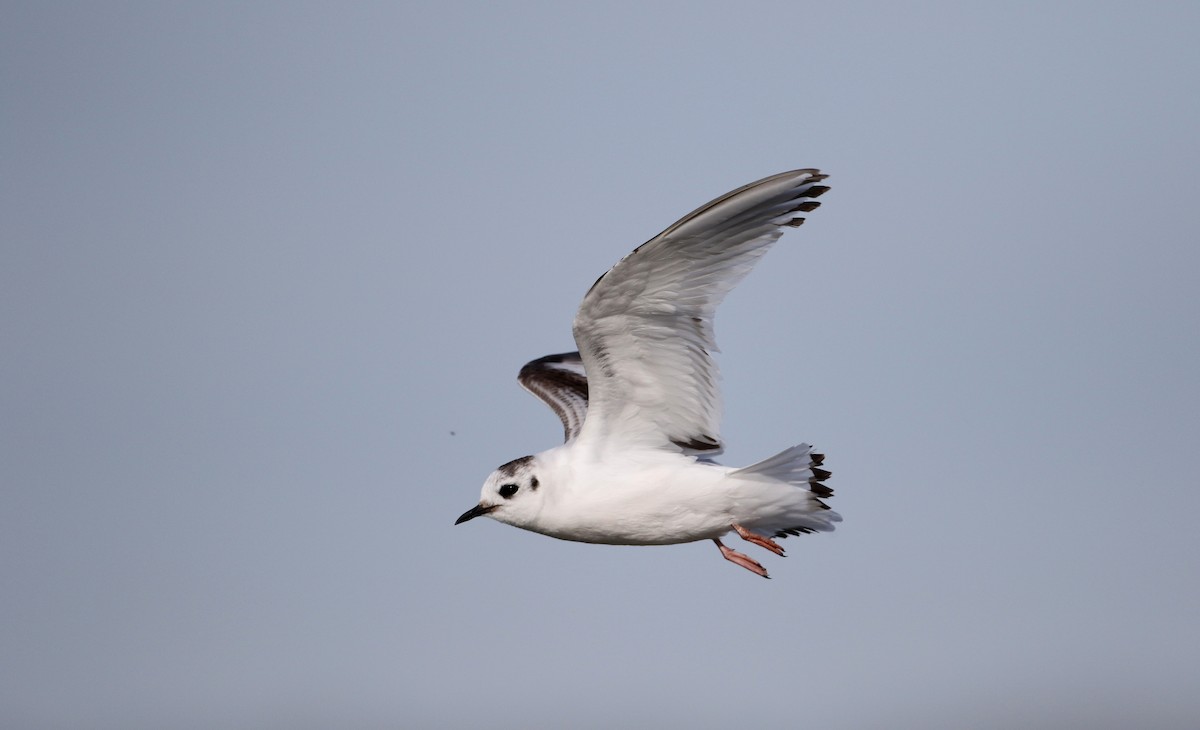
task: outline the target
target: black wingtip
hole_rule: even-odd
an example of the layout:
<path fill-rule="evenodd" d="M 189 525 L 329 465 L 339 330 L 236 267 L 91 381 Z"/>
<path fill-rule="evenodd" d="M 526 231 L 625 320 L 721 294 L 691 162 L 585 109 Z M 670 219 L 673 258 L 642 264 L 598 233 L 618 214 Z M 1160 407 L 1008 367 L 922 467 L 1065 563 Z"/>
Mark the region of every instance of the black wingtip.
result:
<path fill-rule="evenodd" d="M 834 494 L 834 490 L 831 488 L 819 482 L 809 482 L 809 488 L 810 492 L 819 498 L 831 498 Z M 825 510 L 830 508 L 822 503 L 822 506 Z"/>

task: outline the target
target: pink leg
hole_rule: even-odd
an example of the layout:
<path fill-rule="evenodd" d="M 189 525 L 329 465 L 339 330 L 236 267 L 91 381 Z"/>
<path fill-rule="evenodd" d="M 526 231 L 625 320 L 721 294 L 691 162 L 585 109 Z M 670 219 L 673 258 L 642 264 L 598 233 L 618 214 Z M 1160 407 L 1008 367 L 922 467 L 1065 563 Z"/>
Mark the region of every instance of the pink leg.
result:
<path fill-rule="evenodd" d="M 765 578 L 770 578 L 763 566 L 751 558 L 724 545 L 719 539 L 715 538 L 713 540 L 719 548 L 724 558 L 752 572 Z"/>
<path fill-rule="evenodd" d="M 737 533 L 742 539 L 769 550 L 780 556 L 784 556 L 784 548 L 770 538 L 764 537 L 750 532 L 738 524 L 731 525 Z"/>

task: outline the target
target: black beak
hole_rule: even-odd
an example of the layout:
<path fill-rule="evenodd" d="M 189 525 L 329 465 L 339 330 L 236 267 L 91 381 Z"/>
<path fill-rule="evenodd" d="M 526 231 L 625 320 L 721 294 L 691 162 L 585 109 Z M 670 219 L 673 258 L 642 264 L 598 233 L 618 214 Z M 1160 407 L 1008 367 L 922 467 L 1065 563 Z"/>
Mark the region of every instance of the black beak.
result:
<path fill-rule="evenodd" d="M 464 513 L 455 521 L 455 525 L 457 525 L 483 515 L 485 515 L 496 509 L 496 505 L 486 506 L 480 503 Z"/>

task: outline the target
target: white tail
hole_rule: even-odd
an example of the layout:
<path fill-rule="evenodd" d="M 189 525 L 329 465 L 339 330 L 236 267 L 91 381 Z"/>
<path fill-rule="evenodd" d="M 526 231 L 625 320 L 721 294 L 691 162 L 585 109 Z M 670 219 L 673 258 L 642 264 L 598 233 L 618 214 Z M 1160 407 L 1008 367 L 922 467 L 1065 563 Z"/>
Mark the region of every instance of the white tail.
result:
<path fill-rule="evenodd" d="M 729 476 L 748 478 L 768 479 L 793 485 L 807 491 L 807 499 L 801 500 L 794 510 L 776 520 L 772 520 L 768 523 L 754 524 L 752 528 L 769 532 L 778 538 L 818 531 L 833 531 L 833 523 L 841 521 L 841 517 L 821 500 L 833 496 L 833 490 L 823 483 L 832 473 L 820 467 L 824 460 L 823 454 L 813 452 L 813 447 L 808 444 L 799 444 L 757 463 L 732 472 Z"/>
<path fill-rule="evenodd" d="M 761 476 L 807 488 L 818 497 L 830 497 L 834 492 L 822 483 L 831 476 L 831 472 L 818 467 L 824 462 L 824 454 L 813 453 L 813 447 L 808 444 L 799 444 L 757 463 L 735 471 L 731 475 L 746 477 Z"/>

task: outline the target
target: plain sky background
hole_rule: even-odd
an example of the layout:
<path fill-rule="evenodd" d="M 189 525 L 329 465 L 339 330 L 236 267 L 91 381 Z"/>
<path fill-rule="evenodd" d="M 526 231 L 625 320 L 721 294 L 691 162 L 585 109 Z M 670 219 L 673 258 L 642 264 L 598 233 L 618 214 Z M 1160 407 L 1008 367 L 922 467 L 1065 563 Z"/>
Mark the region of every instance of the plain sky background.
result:
<path fill-rule="evenodd" d="M 1200 721 L 1200 484 L 1192 460 L 1200 446 L 1200 7 L 1194 3 L 123 3 L 3 2 L 0 24 L 0 726 L 7 728 L 467 728 L 471 727 L 1194 728 Z M 485 520 L 452 527 L 495 465 L 557 443 L 559 422 L 514 382 L 525 360 L 573 348 L 569 324 L 582 293 L 622 255 L 704 201 L 771 173 L 811 165 L 831 174 L 823 207 L 781 241 L 717 316 L 726 399 L 726 463 L 747 464 L 803 440 L 827 452 L 843 523 L 836 533 L 786 540 L 787 560 L 756 551 L 775 579 L 766 582 L 724 561 L 710 543 L 638 549 L 564 543 Z"/>

